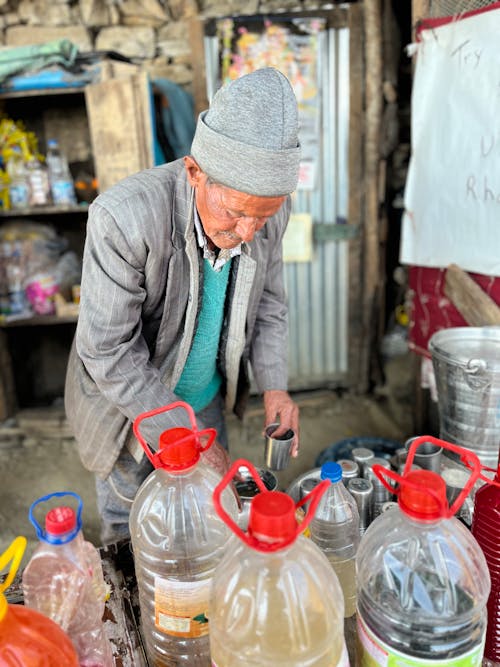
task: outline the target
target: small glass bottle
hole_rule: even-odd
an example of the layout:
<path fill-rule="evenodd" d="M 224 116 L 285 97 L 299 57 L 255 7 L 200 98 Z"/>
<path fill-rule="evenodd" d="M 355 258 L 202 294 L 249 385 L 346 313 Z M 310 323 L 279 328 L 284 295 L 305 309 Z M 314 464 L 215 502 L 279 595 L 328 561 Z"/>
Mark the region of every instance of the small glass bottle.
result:
<path fill-rule="evenodd" d="M 20 146 L 14 146 L 12 150 L 12 154 L 7 161 L 7 173 L 9 177 L 9 194 L 10 208 L 14 210 L 26 209 L 29 205 L 29 197 L 28 174 Z"/>
<path fill-rule="evenodd" d="M 29 205 L 33 207 L 40 206 L 45 206 L 51 203 L 50 188 L 48 172 L 46 165 L 42 164 L 36 157 L 32 157 L 27 164 L 29 192 Z"/>
<path fill-rule="evenodd" d="M 49 139 L 47 143 L 47 153 L 46 157 L 52 200 L 55 205 L 76 205 L 76 198 L 73 180 L 71 175 L 66 156 L 61 150 L 57 139 Z"/>

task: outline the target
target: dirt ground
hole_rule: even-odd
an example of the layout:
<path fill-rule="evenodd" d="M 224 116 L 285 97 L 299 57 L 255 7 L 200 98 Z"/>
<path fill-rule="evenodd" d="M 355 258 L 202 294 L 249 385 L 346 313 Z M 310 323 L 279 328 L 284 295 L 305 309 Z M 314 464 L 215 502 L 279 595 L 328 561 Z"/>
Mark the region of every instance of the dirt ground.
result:
<path fill-rule="evenodd" d="M 404 441 L 414 434 L 414 386 L 412 370 L 412 354 L 396 356 L 385 364 L 386 384 L 372 395 L 357 396 L 348 392 L 341 395 L 333 391 L 314 391 L 295 395 L 300 407 L 300 453 L 283 472 L 277 473 L 279 488 L 284 490 L 301 474 L 314 467 L 317 456 L 326 448 L 345 438 L 373 437 Z M 29 541 L 24 560 L 24 565 L 37 543 L 35 531 L 28 518 L 30 504 L 40 497 L 56 491 L 74 491 L 83 499 L 83 526 L 85 536 L 99 547 L 99 520 L 96 512 L 94 482 L 93 476 L 82 467 L 72 440 L 61 427 L 61 435 L 56 430 L 50 438 L 25 437 L 0 440 L 0 554 L 4 551 L 16 535 L 25 535 Z M 232 416 L 228 421 L 231 458 L 243 457 L 258 466 L 264 465 L 263 414 L 260 399 L 253 398 L 242 423 Z M 64 417 L 61 407 L 52 408 L 63 423 Z"/>

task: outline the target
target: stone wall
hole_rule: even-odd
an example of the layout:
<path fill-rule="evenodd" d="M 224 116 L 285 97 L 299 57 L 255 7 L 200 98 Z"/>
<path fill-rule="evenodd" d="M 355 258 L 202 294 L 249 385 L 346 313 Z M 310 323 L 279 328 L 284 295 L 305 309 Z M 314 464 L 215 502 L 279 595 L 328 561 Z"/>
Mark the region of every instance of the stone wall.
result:
<path fill-rule="evenodd" d="M 7 47 L 41 43 L 66 37 L 79 47 L 80 51 L 117 51 L 144 67 L 155 77 L 164 77 L 189 88 L 193 80 L 193 60 L 200 57 L 200 53 L 194 53 L 189 38 L 189 24 L 193 19 L 238 14 L 246 15 L 318 8 L 318 4 L 309 0 L 81 0 L 0 0 L 0 43 Z"/>

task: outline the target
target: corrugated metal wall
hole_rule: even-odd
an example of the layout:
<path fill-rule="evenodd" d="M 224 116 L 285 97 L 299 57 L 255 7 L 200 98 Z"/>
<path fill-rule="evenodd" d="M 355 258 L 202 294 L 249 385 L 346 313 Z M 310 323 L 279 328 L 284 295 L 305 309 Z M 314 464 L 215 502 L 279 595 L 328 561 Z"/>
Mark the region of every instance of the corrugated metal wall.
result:
<path fill-rule="evenodd" d="M 312 190 L 298 190 L 294 197 L 294 213 L 311 213 L 315 235 L 313 260 L 309 262 L 297 262 L 284 264 L 289 305 L 289 387 L 295 390 L 344 384 L 347 371 L 348 343 L 348 240 L 337 240 L 346 228 L 348 201 L 349 55 L 349 28 L 328 28 L 319 34 L 318 69 L 319 84 L 321 91 L 321 136 L 317 167 L 316 187 Z M 220 82 L 219 65 L 219 46 L 217 37 L 205 37 L 207 96 L 211 99 Z"/>

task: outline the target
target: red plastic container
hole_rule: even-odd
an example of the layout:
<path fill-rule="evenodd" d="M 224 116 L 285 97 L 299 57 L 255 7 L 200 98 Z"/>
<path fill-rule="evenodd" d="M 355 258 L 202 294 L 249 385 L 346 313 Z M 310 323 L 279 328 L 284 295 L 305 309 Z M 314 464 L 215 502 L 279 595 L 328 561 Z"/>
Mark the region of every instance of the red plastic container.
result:
<path fill-rule="evenodd" d="M 488 599 L 487 608 L 488 619 L 484 657 L 494 664 L 500 664 L 500 465 L 493 480 L 486 480 L 486 484 L 476 491 L 475 497 L 473 519 L 471 529 L 472 533 L 481 547 L 487 562 L 490 573 L 491 583 L 491 591 Z"/>
<path fill-rule="evenodd" d="M 3 591 L 10 586 L 18 568 L 26 547 L 26 539 L 18 536 L 0 558 L 0 572 L 11 562 L 10 570 L 4 582 L 0 586 L 0 665 L 21 665 L 25 667 L 78 667 L 79 663 L 75 650 L 71 641 L 64 631 L 54 622 L 35 610 L 19 605 L 8 604 Z"/>

